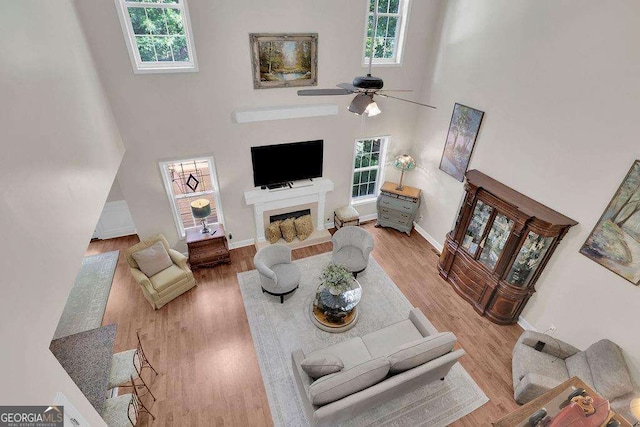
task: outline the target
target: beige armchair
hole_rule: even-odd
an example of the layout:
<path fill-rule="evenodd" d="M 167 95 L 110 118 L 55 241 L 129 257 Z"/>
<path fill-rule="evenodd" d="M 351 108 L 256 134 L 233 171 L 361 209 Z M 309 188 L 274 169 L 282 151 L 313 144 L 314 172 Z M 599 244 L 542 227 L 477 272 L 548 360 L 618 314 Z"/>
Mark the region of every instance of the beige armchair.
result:
<path fill-rule="evenodd" d="M 130 267 L 131 272 L 135 280 L 140 286 L 145 297 L 154 309 L 158 309 L 196 285 L 194 277 L 187 263 L 187 257 L 177 251 L 170 248 L 166 239 L 163 235 L 158 234 L 140 242 L 126 250 L 126 259 Z M 140 269 L 132 254 L 145 249 L 151 246 L 159 240 L 166 250 L 173 264 L 148 278 Z"/>

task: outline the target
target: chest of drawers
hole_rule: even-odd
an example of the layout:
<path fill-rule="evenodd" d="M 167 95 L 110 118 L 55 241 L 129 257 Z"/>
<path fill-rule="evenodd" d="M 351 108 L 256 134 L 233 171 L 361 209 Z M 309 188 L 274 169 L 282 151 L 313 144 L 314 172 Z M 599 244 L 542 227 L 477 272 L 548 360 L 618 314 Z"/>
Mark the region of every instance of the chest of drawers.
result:
<path fill-rule="evenodd" d="M 413 187 L 404 186 L 402 190 L 396 190 L 396 184 L 389 182 L 385 182 L 377 199 L 377 227 L 390 227 L 409 234 L 413 227 L 413 223 L 417 215 L 420 204 L 420 198 L 421 190 Z"/>
<path fill-rule="evenodd" d="M 230 255 L 227 240 L 222 225 L 218 224 L 210 224 L 211 233 L 202 234 L 199 227 L 185 229 L 188 249 L 188 255 L 189 263 L 192 268 L 209 267 L 222 263 L 230 263 Z"/>

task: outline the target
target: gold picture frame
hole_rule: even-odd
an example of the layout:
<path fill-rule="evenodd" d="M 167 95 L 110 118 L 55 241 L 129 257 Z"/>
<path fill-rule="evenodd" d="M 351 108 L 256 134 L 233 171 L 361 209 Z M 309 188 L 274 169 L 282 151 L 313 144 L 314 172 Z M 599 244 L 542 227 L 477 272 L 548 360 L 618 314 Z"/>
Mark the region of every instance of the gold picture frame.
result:
<path fill-rule="evenodd" d="M 311 86 L 317 86 L 317 56 L 318 34 L 312 33 L 272 34 L 250 33 L 250 39 L 254 89 Z"/>

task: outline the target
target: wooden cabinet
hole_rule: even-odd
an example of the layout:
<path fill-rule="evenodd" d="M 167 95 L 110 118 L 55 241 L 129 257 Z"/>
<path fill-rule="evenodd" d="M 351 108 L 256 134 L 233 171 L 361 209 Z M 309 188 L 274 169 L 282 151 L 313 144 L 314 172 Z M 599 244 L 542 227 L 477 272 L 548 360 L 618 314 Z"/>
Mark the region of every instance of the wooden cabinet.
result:
<path fill-rule="evenodd" d="M 440 275 L 447 280 L 460 295 L 473 305 L 476 311 L 498 324 L 509 324 L 517 322 L 520 313 L 535 290 L 535 283 L 555 249 L 570 227 L 577 224 L 577 222 L 541 204 L 476 170 L 467 171 L 466 194 L 457 218 L 455 228 L 448 235 L 438 264 Z"/>
<path fill-rule="evenodd" d="M 377 221 L 376 226 L 391 227 L 408 234 L 409 235 L 413 227 L 413 223 L 416 217 L 420 203 L 420 198 L 421 190 L 413 187 L 404 186 L 402 190 L 396 190 L 396 184 L 389 182 L 384 182 L 377 200 Z"/>
<path fill-rule="evenodd" d="M 230 257 L 228 245 L 222 224 L 209 224 L 208 227 L 212 230 L 208 233 L 200 233 L 201 227 L 189 228 L 185 230 L 188 250 L 188 260 L 192 268 L 209 267 L 217 265 L 221 263 L 230 263 Z"/>

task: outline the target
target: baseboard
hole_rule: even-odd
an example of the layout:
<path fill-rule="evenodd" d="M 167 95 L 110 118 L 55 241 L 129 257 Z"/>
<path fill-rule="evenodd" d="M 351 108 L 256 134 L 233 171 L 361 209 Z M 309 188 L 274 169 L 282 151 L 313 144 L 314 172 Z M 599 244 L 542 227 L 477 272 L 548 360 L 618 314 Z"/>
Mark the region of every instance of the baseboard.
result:
<path fill-rule="evenodd" d="M 439 243 L 436 239 L 424 230 L 421 226 L 416 223 L 414 223 L 415 230 L 442 254 L 443 246 L 443 245 Z"/>
<path fill-rule="evenodd" d="M 537 329 L 530 324 L 526 319 L 521 316 L 519 316 L 517 324 L 523 328 L 524 330 L 537 332 Z"/>
<path fill-rule="evenodd" d="M 235 242 L 229 242 L 229 249 L 235 249 L 243 247 L 250 246 L 255 244 L 255 239 L 245 239 L 247 240 L 243 240 Z"/>
<path fill-rule="evenodd" d="M 125 200 L 106 202 L 97 225 L 96 230 L 95 237 L 99 239 L 108 239 L 136 234 L 136 228 Z"/>

